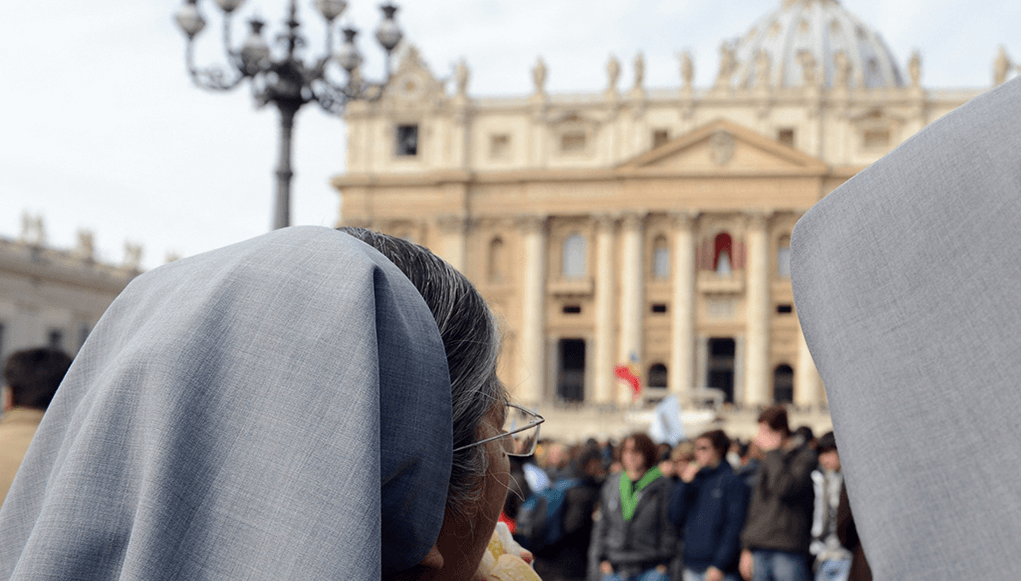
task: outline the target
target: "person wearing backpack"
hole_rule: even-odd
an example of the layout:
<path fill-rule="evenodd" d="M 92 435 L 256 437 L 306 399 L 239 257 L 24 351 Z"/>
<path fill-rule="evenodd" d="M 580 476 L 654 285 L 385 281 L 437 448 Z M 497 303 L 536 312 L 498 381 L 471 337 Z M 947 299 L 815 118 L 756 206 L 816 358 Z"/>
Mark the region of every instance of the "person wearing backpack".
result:
<path fill-rule="evenodd" d="M 646 433 L 636 433 L 627 437 L 622 444 L 621 461 L 623 472 L 608 478 L 601 491 L 599 505 L 599 519 L 594 523 L 589 565 L 589 581 L 665 581 L 669 579 L 668 568 L 677 551 L 678 529 L 667 519 L 673 484 L 671 480 L 663 476 L 657 465 L 658 461 L 656 446 Z"/>
<path fill-rule="evenodd" d="M 537 574 L 545 581 L 583 581 L 586 575 L 587 559 L 593 524 L 593 516 L 598 500 L 603 473 L 601 450 L 587 446 L 570 465 L 565 478 L 555 483 L 553 489 L 561 488 L 564 492 L 560 510 L 551 518 L 557 518 L 560 525 L 558 538 L 554 538 L 549 544 L 533 551 L 535 558 L 534 567 Z"/>

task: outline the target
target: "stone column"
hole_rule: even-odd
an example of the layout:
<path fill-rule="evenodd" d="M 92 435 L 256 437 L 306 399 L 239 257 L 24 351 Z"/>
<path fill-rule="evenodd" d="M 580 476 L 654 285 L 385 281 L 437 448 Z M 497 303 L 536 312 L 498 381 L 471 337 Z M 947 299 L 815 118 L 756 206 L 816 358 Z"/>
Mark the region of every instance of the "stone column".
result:
<path fill-rule="evenodd" d="M 523 266 L 521 292 L 522 296 L 522 321 L 520 350 L 524 367 L 517 396 L 524 404 L 533 405 L 540 403 L 545 398 L 544 388 L 547 371 L 546 361 L 545 306 L 546 282 L 547 225 L 545 217 L 531 215 L 519 218 L 518 223 L 523 232 Z"/>
<path fill-rule="evenodd" d="M 770 295 L 769 290 L 769 247 L 767 235 L 767 215 L 763 213 L 753 213 L 748 216 L 746 236 L 747 249 L 746 278 L 746 337 L 747 341 L 745 373 L 746 389 L 744 395 L 744 402 L 751 405 L 769 405 L 772 401 L 770 386 L 771 375 L 768 368 L 769 348 Z"/>
<path fill-rule="evenodd" d="M 674 242 L 673 246 L 672 297 L 671 305 L 672 315 L 671 346 L 670 366 L 668 372 L 668 390 L 682 401 L 688 400 L 695 385 L 694 366 L 695 275 L 695 247 L 693 227 L 696 215 L 685 211 L 672 214 Z"/>
<path fill-rule="evenodd" d="M 621 275 L 620 320 L 620 338 L 618 354 L 618 363 L 629 363 L 633 354 L 638 359 L 637 370 L 642 375 L 643 355 L 644 279 L 644 258 L 642 247 L 644 215 L 632 213 L 624 216 L 622 223 L 621 252 L 621 262 L 618 269 Z M 618 395 L 618 403 L 626 405 L 631 401 L 632 394 L 625 390 L 619 390 Z"/>
<path fill-rule="evenodd" d="M 695 362 L 695 387 L 698 388 L 710 387 L 707 380 L 708 378 L 709 358 L 708 343 L 709 337 L 700 334 L 696 339 L 695 345 L 696 349 Z"/>
<path fill-rule="evenodd" d="M 614 355 L 615 319 L 613 310 L 617 275 L 614 262 L 616 218 L 609 215 L 598 215 L 596 219 L 596 273 L 595 296 L 595 325 L 593 379 L 594 392 L 591 402 L 598 405 L 612 404 L 616 381 L 613 369 L 617 362 Z"/>
<path fill-rule="evenodd" d="M 818 408 L 823 401 L 823 392 L 820 378 L 804 337 L 799 328 L 798 337 L 798 357 L 795 370 L 794 402 L 799 406 Z"/>
<path fill-rule="evenodd" d="M 466 263 L 466 245 L 469 219 L 463 216 L 455 215 L 443 215 L 437 218 L 437 223 L 441 236 L 441 243 L 437 253 L 456 269 L 463 273 Z"/>

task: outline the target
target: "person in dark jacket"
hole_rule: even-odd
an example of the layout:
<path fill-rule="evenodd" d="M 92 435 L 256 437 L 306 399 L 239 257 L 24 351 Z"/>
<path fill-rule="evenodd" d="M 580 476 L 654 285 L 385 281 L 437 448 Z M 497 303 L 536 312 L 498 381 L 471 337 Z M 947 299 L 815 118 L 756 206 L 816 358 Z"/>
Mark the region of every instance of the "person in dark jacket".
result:
<path fill-rule="evenodd" d="M 673 485 L 670 479 L 663 477 L 657 465 L 656 446 L 646 434 L 636 433 L 627 437 L 622 444 L 621 461 L 623 472 L 608 478 L 600 493 L 599 518 L 594 525 L 590 553 L 589 579 L 608 581 L 667 581 L 669 565 L 675 554 L 678 536 L 677 528 L 668 520 L 668 509 Z"/>
<path fill-rule="evenodd" d="M 730 443 L 723 430 L 715 430 L 701 434 L 695 441 L 695 461 L 684 469 L 675 488 L 669 511 L 670 522 L 682 529 L 684 541 L 683 559 L 684 563 L 683 581 L 738 581 L 738 563 L 740 552 L 740 533 L 745 521 L 749 493 L 744 483 L 734 472 L 730 464 L 723 460 Z"/>
<path fill-rule="evenodd" d="M 764 453 L 759 480 L 752 495 L 741 540 L 743 549 L 739 568 L 742 576 L 753 581 L 809 581 L 811 574 L 808 560 L 814 504 L 814 494 L 811 473 L 817 465 L 817 454 L 800 438 L 791 436 L 786 410 L 781 405 L 765 409 L 759 416 L 759 430 L 755 442 Z"/>
<path fill-rule="evenodd" d="M 535 552 L 534 569 L 543 581 L 582 581 L 586 578 L 588 552 L 593 528 L 593 517 L 598 501 L 603 474 L 602 453 L 598 447 L 586 447 L 572 463 L 569 478 L 578 482 L 565 493 L 562 517 L 563 537 L 557 542 Z"/>

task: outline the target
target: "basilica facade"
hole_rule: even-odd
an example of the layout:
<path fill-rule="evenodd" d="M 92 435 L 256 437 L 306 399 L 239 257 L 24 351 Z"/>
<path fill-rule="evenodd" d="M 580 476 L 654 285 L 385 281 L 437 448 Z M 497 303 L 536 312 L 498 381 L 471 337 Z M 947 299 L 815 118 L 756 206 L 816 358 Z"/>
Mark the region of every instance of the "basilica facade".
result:
<path fill-rule="evenodd" d="M 371 227 L 425 245 L 466 274 L 487 298 L 505 327 L 500 376 L 518 400 L 535 405 L 574 401 L 588 407 L 618 407 L 633 402 L 633 389 L 614 374 L 617 366 L 630 366 L 643 382 L 642 400 L 653 401 L 671 393 L 685 401 L 712 396 L 747 407 L 790 401 L 803 408 L 824 407 L 826 397 L 799 328 L 789 280 L 789 240 L 794 223 L 811 205 L 928 124 L 981 91 L 924 88 L 921 57 L 917 52 L 901 65 L 876 32 L 835 0 L 783 0 L 734 42 L 723 43 L 713 86 L 693 87 L 694 67 L 686 52 L 680 59 L 677 87 L 646 88 L 642 56 L 635 59 L 623 87 L 620 63 L 612 57 L 606 65 L 606 89 L 592 94 L 551 94 L 546 91 L 547 68 L 540 58 L 531 72 L 534 88 L 530 95 L 478 99 L 469 94 L 470 74 L 464 62 L 455 69 L 451 87 L 437 79 L 414 48 L 409 48 L 378 100 L 349 105 L 347 171 L 332 180 L 343 200 L 340 224 Z M 1011 65 L 1001 57 L 994 62 L 994 84 L 1003 81 Z"/>

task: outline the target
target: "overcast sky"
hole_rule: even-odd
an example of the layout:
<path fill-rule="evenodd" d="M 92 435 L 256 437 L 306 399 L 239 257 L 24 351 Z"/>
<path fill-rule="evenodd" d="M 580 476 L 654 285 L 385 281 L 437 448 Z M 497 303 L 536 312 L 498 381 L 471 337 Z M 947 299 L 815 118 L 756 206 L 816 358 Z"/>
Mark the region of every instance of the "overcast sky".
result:
<path fill-rule="evenodd" d="M 77 228 L 93 229 L 101 260 L 120 262 L 125 239 L 144 244 L 146 267 L 161 265 L 168 252 L 185 256 L 258 235 L 270 227 L 278 117 L 272 108 L 256 110 L 245 86 L 225 95 L 203 91 L 191 84 L 184 66 L 184 38 L 171 18 L 181 5 L 175 1 L 106 0 L 101 2 L 36 0 L 6 4 L 0 27 L 0 53 L 4 69 L 0 103 L 0 237 L 17 238 L 23 210 L 44 216 L 49 245 L 73 248 Z M 571 0 L 433 0 L 402 3 L 397 22 L 438 77 L 450 76 L 456 60 L 466 58 L 472 73 L 469 92 L 474 95 L 525 94 L 531 90 L 530 70 L 539 54 L 547 61 L 550 92 L 598 91 L 605 87 L 605 62 L 612 52 L 623 63 L 622 87 L 631 82 L 631 61 L 639 50 L 646 56 L 646 87 L 676 87 L 680 81 L 675 53 L 689 48 L 696 59 L 696 86 L 710 85 L 717 69 L 719 43 L 745 33 L 758 18 L 777 8 L 782 0 L 728 0 L 724 3 L 689 0 Z M 1021 61 L 1021 42 L 1016 41 L 1021 2 L 946 0 L 844 0 L 843 5 L 879 31 L 903 68 L 914 48 L 922 52 L 924 85 L 932 89 L 990 86 L 992 61 L 1000 44 Z M 299 113 L 296 129 L 292 217 L 295 224 L 335 224 L 340 196 L 327 184 L 330 176 L 344 172 L 344 122 L 309 105 Z M 381 74 L 383 56 L 371 36 L 380 19 L 376 2 L 353 0 L 342 20 L 363 30 L 360 48 L 367 58 L 367 76 Z M 198 39 L 200 65 L 222 63 L 219 12 L 211 0 L 199 0 L 209 25 Z M 280 32 L 286 0 L 249 0 L 240 10 L 233 35 L 238 42 L 245 36 L 243 19 L 257 13 L 268 21 L 270 37 Z M 300 0 L 299 13 L 311 42 L 309 54 L 318 54 L 324 29 L 309 0 Z"/>

